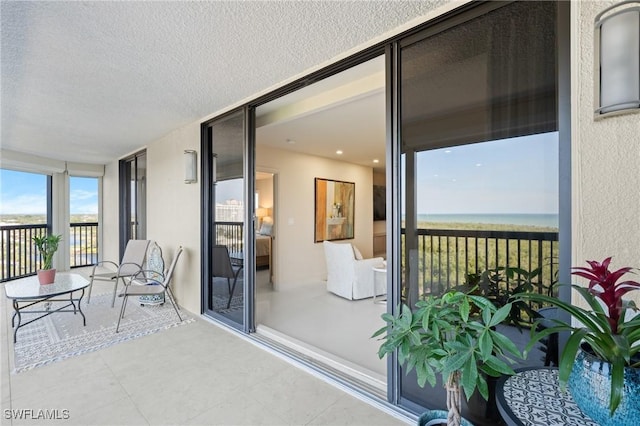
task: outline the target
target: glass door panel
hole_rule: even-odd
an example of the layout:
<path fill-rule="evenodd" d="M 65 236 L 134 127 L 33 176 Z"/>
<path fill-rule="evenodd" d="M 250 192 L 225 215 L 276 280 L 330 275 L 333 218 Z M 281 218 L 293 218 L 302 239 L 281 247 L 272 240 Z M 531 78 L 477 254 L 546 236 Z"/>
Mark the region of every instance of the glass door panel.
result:
<path fill-rule="evenodd" d="M 123 255 L 127 242 L 132 239 L 146 239 L 146 172 L 147 168 L 146 155 L 146 151 L 142 151 L 129 158 L 120 161 L 120 258 Z"/>
<path fill-rule="evenodd" d="M 246 213 L 244 188 L 245 184 L 244 167 L 245 125 L 244 112 L 240 111 L 212 123 L 208 126 L 206 136 L 209 144 L 208 161 L 210 167 L 209 198 L 210 232 L 208 276 L 203 290 L 205 312 L 221 317 L 241 328 L 244 323 L 245 297 L 245 267 L 251 266 L 245 260 L 246 249 L 245 244 L 245 235 L 248 228 L 245 223 Z"/>
<path fill-rule="evenodd" d="M 413 38 L 403 43 L 400 53 L 401 187 L 401 301 L 411 306 L 428 294 L 439 295 L 450 289 L 475 290 L 499 304 L 526 284 L 531 291 L 550 293 L 558 271 L 559 162 L 557 112 L 556 4 L 552 2 L 513 2 L 438 33 Z M 425 389 L 418 388 L 415 374 L 399 376 L 401 397 L 409 402 L 432 408 L 446 406 L 442 386 Z M 496 414 L 489 405 L 480 410 L 465 413 L 476 424 L 486 424 Z M 521 333 L 511 324 L 506 331 L 523 349 L 528 339 L 528 331 Z M 521 365 L 541 365 L 546 358 L 540 350 Z M 531 320 L 532 312 L 518 312 L 520 325 L 526 326 Z"/>

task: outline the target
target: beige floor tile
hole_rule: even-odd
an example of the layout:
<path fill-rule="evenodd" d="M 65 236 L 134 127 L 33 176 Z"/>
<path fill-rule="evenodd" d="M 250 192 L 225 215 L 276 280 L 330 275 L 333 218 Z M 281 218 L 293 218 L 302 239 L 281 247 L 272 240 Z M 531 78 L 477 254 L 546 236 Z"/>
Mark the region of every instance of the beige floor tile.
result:
<path fill-rule="evenodd" d="M 294 419 L 300 424 L 306 424 L 344 396 L 343 392 L 314 377 L 307 373 L 294 367 L 285 371 L 269 380 L 256 385 L 246 390 L 247 395 L 265 406 L 269 407 L 277 414 L 285 419 Z"/>
<path fill-rule="evenodd" d="M 13 399 L 13 409 L 48 409 L 69 410 L 71 416 L 79 416 L 91 409 L 96 409 L 110 404 L 123 398 L 126 394 L 123 388 L 109 369 L 105 368 L 89 376 L 78 377 L 74 376 L 60 376 L 59 385 L 38 390 L 36 385 L 31 386 L 32 392 Z"/>
<path fill-rule="evenodd" d="M 71 417 L 68 422 L 64 422 L 64 426 L 78 425 L 79 426 L 101 425 L 108 426 L 136 426 L 149 425 L 148 422 L 129 398 L 127 396 L 123 399 L 97 409 L 86 412 L 79 416 Z"/>
<path fill-rule="evenodd" d="M 221 386 L 216 380 L 216 370 L 196 366 L 190 370 L 174 375 L 169 372 L 159 372 L 157 377 L 147 382 L 134 382 L 123 384 L 132 401 L 151 424 L 180 424 L 212 408 L 229 392 L 229 386 Z"/>
<path fill-rule="evenodd" d="M 221 399 L 216 406 L 205 412 L 187 421 L 185 424 L 197 426 L 222 425 L 226 426 L 231 425 L 245 426 L 272 425 L 284 425 L 295 424 L 286 421 L 272 410 L 256 401 L 251 399 L 244 398 L 240 395 L 233 394 Z"/>
<path fill-rule="evenodd" d="M 194 322 L 97 351 L 18 374 L 9 374 L 7 365 L 13 350 L 11 345 L 1 345 L 2 408 L 29 409 L 69 410 L 70 419 L 64 425 L 159 425 L 170 424 L 255 425 L 358 424 L 364 418 L 371 424 L 395 424 L 395 420 L 373 407 L 349 397 L 342 391 L 313 376 L 256 345 L 189 313 Z M 1 425 L 22 424 L 63 424 L 61 420 L 13 421 L 0 418 Z M 0 318 L 2 328 L 6 327 L 6 314 Z M 94 294 L 110 289 L 96 287 Z M 5 333 L 4 343 L 11 339 L 10 333 Z"/>
<path fill-rule="evenodd" d="M 372 407 L 368 404 L 355 398 L 345 394 L 344 396 L 308 423 L 310 425 L 354 425 L 381 426 L 406 425 L 407 423 L 380 410 L 372 410 Z"/>
<path fill-rule="evenodd" d="M 17 399 L 54 387 L 58 387 L 62 383 L 68 379 L 82 379 L 86 377 L 91 378 L 97 373 L 105 369 L 106 365 L 95 351 L 94 352 L 73 357 L 73 362 L 57 362 L 27 371 L 11 374 L 11 388 L 12 398 Z"/>

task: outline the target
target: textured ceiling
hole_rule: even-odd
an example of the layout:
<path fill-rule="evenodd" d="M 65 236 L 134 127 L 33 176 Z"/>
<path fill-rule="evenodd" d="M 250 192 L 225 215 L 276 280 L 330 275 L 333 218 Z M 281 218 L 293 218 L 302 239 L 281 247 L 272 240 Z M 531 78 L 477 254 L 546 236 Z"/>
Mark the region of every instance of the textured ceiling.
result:
<path fill-rule="evenodd" d="M 174 129 L 217 111 L 335 57 L 428 12 L 440 1 L 293 1 L 253 2 L 249 1 L 187 2 L 1 2 L 1 66 L 2 148 L 68 161 L 106 163 L 149 143 Z"/>

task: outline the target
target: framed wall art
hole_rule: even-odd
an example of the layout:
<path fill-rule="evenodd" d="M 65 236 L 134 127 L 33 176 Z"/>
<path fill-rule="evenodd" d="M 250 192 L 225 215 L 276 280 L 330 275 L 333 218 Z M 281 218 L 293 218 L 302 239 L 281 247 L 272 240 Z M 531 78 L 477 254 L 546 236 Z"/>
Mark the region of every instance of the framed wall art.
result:
<path fill-rule="evenodd" d="M 314 238 L 315 242 L 349 239 L 354 239 L 355 183 L 319 178 L 315 178 L 315 229 Z"/>

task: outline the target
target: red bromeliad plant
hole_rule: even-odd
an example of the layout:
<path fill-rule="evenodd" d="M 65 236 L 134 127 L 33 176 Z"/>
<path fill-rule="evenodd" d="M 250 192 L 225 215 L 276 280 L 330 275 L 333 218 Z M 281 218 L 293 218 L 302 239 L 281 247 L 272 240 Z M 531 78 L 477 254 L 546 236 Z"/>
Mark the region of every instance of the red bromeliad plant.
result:
<path fill-rule="evenodd" d="M 640 289 L 640 283 L 629 280 L 618 283 L 616 282 L 624 275 L 634 269 L 630 267 L 621 268 L 615 271 L 609 271 L 609 265 L 612 258 L 608 257 L 601 263 L 594 261 L 586 261 L 591 267 L 574 267 L 572 274 L 588 279 L 589 281 L 588 289 L 591 294 L 601 299 L 608 309 L 608 321 L 611 327 L 613 334 L 618 334 L 618 325 L 620 321 L 623 310 L 623 302 L 622 297 L 627 293 L 631 291 Z"/>
<path fill-rule="evenodd" d="M 529 352 L 538 341 L 554 333 L 567 331 L 571 333 L 565 345 L 559 364 L 559 378 L 562 385 L 566 384 L 572 371 L 575 360 L 582 343 L 588 344 L 588 349 L 599 359 L 611 364 L 611 383 L 609 407 L 612 416 L 620 404 L 624 390 L 624 369 L 628 367 L 633 368 L 640 368 L 640 315 L 634 302 L 630 300 L 623 300 L 623 296 L 632 290 L 640 290 L 640 283 L 630 280 L 617 282 L 626 274 L 636 268 L 625 267 L 612 272 L 608 269 L 612 258 L 608 257 L 602 262 L 588 261 L 589 267 L 574 267 L 572 274 L 588 279 L 590 284 L 586 288 L 578 285 L 572 285 L 588 305 L 586 309 L 543 294 L 529 293 L 518 294 L 514 299 L 555 306 L 571 315 L 580 324 L 574 325 L 555 319 L 551 320 L 552 325 L 537 332 L 537 323 L 531 328 L 531 340 L 524 352 Z M 625 318 L 630 310 L 637 312 L 631 319 Z"/>

